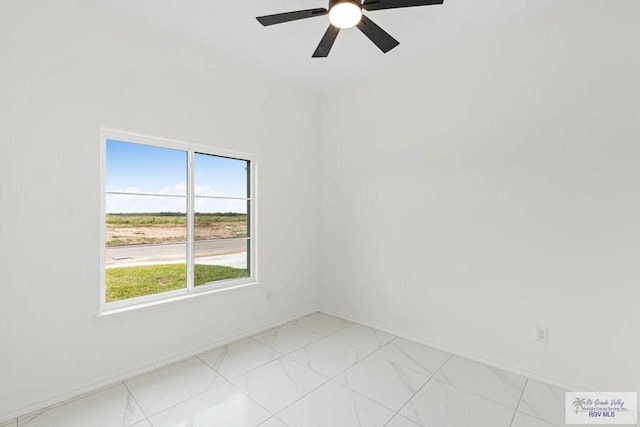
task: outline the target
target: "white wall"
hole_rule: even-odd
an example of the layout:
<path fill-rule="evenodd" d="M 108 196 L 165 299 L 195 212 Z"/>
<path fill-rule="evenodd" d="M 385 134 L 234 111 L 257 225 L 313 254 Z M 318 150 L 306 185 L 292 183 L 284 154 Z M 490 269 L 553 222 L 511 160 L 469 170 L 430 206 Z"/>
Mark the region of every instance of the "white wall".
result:
<path fill-rule="evenodd" d="M 565 1 L 562 9 L 488 39 L 469 41 L 467 46 L 327 100 L 325 121 L 333 125 L 322 146 L 322 304 L 325 309 L 478 358 L 560 383 L 596 390 L 640 390 L 640 135 L 640 56 L 638 52 L 640 5 L 635 1 Z M 534 342 L 535 325 L 549 327 L 549 345 Z"/>
<path fill-rule="evenodd" d="M 58 398 L 163 361 L 284 320 L 317 307 L 317 184 L 314 126 L 314 101 L 285 87 L 265 79 L 216 54 L 147 27 L 78 1 L 2 1 L 0 18 L 0 186 L 2 203 L 0 228 L 0 420 Z M 95 317 L 99 309 L 100 246 L 100 126 L 164 137 L 256 154 L 259 168 L 259 261 L 261 286 L 225 292 L 171 306 L 161 313 L 115 322 L 97 323 Z M 264 290 L 273 290 L 273 301 L 267 304 Z"/>

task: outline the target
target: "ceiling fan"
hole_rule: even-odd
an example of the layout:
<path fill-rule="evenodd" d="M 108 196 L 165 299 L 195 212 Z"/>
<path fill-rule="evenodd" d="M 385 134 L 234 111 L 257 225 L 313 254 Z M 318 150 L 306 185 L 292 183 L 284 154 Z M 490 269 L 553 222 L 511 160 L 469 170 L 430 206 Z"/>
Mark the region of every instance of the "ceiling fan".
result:
<path fill-rule="evenodd" d="M 397 46 L 399 42 L 363 14 L 363 10 L 371 11 L 396 8 L 442 4 L 444 0 L 329 0 L 329 9 L 321 8 L 309 9 L 262 16 L 255 18 L 264 26 L 268 26 L 318 16 L 329 15 L 330 24 L 314 53 L 312 57 L 327 57 L 341 29 L 351 28 L 357 26 L 382 52 L 386 53 Z"/>

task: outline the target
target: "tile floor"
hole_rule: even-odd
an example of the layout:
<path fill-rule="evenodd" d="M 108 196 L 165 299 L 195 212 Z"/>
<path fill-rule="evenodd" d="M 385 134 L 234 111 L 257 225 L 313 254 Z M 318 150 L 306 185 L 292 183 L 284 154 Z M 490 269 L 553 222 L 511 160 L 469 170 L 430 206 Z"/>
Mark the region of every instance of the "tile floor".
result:
<path fill-rule="evenodd" d="M 564 390 L 494 368 L 360 325 L 321 313 L 315 313 L 257 335 L 227 345 L 165 368 L 122 382 L 104 390 L 8 423 L 8 427 L 216 427 L 256 426 L 267 427 L 352 427 L 362 426 L 419 427 L 543 427 L 564 426 Z"/>

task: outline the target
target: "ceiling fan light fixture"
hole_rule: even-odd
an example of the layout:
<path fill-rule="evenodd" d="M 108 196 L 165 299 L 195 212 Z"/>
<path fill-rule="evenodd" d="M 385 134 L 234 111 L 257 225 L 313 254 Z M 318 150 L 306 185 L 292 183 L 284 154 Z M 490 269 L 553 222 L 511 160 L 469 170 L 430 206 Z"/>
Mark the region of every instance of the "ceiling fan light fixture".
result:
<path fill-rule="evenodd" d="M 357 25 L 362 18 L 362 10 L 359 5 L 351 1 L 342 1 L 333 5 L 329 11 L 329 19 L 332 25 L 338 28 L 343 29 L 351 28 Z"/>
<path fill-rule="evenodd" d="M 328 0 L 328 8 L 318 8 L 279 13 L 257 17 L 258 22 L 264 26 L 269 26 L 313 17 L 329 15 L 330 24 L 312 56 L 316 58 L 327 58 L 338 35 L 342 29 L 356 27 L 385 54 L 399 45 L 398 41 L 372 21 L 368 16 L 363 14 L 363 10 L 372 11 L 420 6 L 437 5 L 443 4 L 445 0 Z"/>

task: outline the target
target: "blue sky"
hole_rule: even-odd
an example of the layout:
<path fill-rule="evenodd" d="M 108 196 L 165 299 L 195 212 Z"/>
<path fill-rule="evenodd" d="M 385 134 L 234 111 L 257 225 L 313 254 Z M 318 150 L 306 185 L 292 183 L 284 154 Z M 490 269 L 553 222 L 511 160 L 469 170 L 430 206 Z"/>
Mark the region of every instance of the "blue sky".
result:
<path fill-rule="evenodd" d="M 106 191 L 133 193 L 148 193 L 185 196 L 187 179 L 187 152 L 114 140 L 107 140 L 106 151 Z M 194 158 L 195 186 L 195 196 L 247 197 L 246 182 L 246 161 L 196 153 Z M 178 197 L 112 195 L 106 194 L 106 213 L 156 212 L 165 211 L 186 212 L 186 199 Z M 239 212 L 246 213 L 246 203 L 243 201 L 196 198 L 196 212 Z"/>

